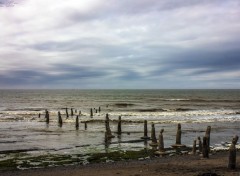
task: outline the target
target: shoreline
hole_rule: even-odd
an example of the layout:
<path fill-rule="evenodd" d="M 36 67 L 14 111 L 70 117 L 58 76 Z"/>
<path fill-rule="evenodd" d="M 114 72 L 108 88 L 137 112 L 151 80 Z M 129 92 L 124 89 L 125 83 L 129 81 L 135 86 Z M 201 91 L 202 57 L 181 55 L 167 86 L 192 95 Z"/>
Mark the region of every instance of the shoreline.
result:
<path fill-rule="evenodd" d="M 237 165 L 235 170 L 230 170 L 227 168 L 229 151 L 222 151 L 210 155 L 209 159 L 203 159 L 198 155 L 181 155 L 153 158 L 140 161 L 138 160 L 120 161 L 108 163 L 99 163 L 84 165 L 63 166 L 35 169 L 19 170 L 15 170 L 1 171 L 1 176 L 50 176 L 54 175 L 61 176 L 75 176 L 80 175 L 89 176 L 102 175 L 109 176 L 114 175 L 139 176 L 162 175 L 170 176 L 181 175 L 191 176 L 194 175 L 202 175 L 206 173 L 210 173 L 219 175 L 240 176 L 240 157 L 237 155 Z"/>

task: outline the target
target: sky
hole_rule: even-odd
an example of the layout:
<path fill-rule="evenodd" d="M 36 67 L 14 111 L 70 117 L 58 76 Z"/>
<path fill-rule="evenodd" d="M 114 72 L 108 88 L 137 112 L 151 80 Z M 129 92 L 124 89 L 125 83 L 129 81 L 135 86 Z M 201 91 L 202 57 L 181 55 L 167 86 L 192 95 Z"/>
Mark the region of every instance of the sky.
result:
<path fill-rule="evenodd" d="M 124 0 L 18 0 L 0 0 L 0 89 L 99 89 L 240 89 L 240 0 Z"/>

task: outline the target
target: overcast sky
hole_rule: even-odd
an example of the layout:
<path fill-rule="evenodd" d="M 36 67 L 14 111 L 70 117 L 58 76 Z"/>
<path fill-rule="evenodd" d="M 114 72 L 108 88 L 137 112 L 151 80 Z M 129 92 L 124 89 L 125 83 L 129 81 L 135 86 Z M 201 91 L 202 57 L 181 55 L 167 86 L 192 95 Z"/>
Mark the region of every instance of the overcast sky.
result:
<path fill-rule="evenodd" d="M 171 88 L 176 89 L 181 88 L 240 88 L 240 0 L 234 0 L 17 0 L 0 0 L 0 88 L 126 88 Z"/>

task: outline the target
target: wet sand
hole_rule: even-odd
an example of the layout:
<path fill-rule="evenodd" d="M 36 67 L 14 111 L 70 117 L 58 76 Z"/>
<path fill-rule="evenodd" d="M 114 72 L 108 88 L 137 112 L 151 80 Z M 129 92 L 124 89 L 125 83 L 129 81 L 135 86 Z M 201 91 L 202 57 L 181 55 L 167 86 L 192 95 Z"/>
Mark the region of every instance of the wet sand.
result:
<path fill-rule="evenodd" d="M 203 159 L 197 155 L 190 155 L 166 157 L 155 158 L 150 160 L 138 161 L 124 161 L 111 163 L 107 163 L 91 164 L 84 166 L 70 166 L 49 168 L 41 169 L 37 169 L 10 171 L 2 171 L 1 176 L 51 176 L 55 175 L 60 176 L 108 176 L 116 175 L 131 176 L 150 176 L 154 175 L 169 176 L 177 176 L 181 175 L 188 176 L 200 175 L 209 176 L 219 175 L 224 176 L 240 176 L 240 163 L 239 150 L 237 153 L 237 169 L 233 170 L 227 169 L 228 157 L 228 152 L 219 152 L 213 155 L 210 155 L 210 159 Z"/>

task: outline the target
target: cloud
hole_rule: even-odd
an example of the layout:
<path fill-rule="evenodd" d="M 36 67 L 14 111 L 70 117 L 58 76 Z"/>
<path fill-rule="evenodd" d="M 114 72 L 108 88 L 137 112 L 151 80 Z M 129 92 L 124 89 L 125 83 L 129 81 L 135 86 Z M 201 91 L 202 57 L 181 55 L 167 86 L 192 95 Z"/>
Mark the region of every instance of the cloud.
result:
<path fill-rule="evenodd" d="M 73 87 L 78 88 L 156 88 L 198 88 L 204 85 L 208 88 L 239 88 L 238 79 L 240 66 L 239 59 L 240 24 L 239 20 L 240 14 L 240 2 L 236 0 L 223 1 L 223 0 L 204 1 L 194 0 L 165 0 L 161 1 L 153 0 L 135 0 L 131 1 L 84 0 L 80 1 L 72 0 L 66 1 L 44 0 L 33 0 L 15 1 L 0 0 L 0 26 L 1 30 L 0 37 L 0 88 L 16 88 L 20 87 L 33 88 L 41 86 L 55 88 L 67 88 Z M 6 5 L 13 2 L 13 6 Z"/>
<path fill-rule="evenodd" d="M 45 85 L 49 85 L 49 87 L 60 84 L 62 85 L 71 83 L 66 87 L 72 87 L 70 86 L 82 84 L 86 80 L 90 78 L 98 79 L 104 76 L 106 76 L 109 74 L 104 70 L 98 70 L 94 68 L 89 68 L 79 66 L 69 65 L 54 65 L 49 71 L 35 70 L 16 70 L 0 75 L 0 81 L 2 84 L 2 86 L 8 85 L 15 86 L 28 86 L 35 85 L 34 87 L 36 88 L 42 85 L 47 86 Z M 76 81 L 80 81 L 78 83 L 74 82 Z"/>

